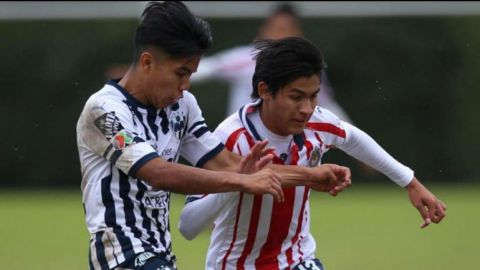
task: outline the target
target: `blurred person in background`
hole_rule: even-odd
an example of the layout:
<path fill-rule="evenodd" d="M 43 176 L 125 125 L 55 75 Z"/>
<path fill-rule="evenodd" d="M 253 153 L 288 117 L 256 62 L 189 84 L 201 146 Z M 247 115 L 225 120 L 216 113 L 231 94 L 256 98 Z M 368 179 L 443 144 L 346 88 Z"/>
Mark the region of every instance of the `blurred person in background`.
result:
<path fill-rule="evenodd" d="M 325 66 L 321 52 L 312 44 L 304 39 L 295 37 L 272 41 L 262 41 L 256 47 L 259 51 L 256 60 L 256 66 L 251 84 L 253 90 L 251 95 L 256 101 L 247 104 L 220 124 L 214 132 L 230 151 L 247 156 L 253 143 L 267 139 L 274 146 L 275 164 L 289 164 L 301 167 L 314 167 L 320 164 L 322 156 L 332 147 L 337 148 L 380 171 L 401 187 L 406 189 L 411 203 L 416 207 L 424 221 L 420 228 L 428 226 L 431 222 L 438 223 L 445 217 L 446 206 L 421 184 L 411 169 L 400 163 L 391 156 L 367 134 L 323 107 L 317 106 L 317 95 L 322 92 L 323 70 Z M 265 270 L 270 269 L 315 270 L 323 269 L 323 265 L 315 255 L 316 243 L 310 232 L 310 211 L 309 204 L 310 188 L 301 186 L 283 188 L 286 200 L 281 203 L 275 202 L 270 196 L 260 195 L 252 195 L 236 192 L 186 196 L 187 200 L 180 217 L 179 230 L 190 241 L 207 226 L 214 223 L 205 269 L 248 269 Z"/>
<path fill-rule="evenodd" d="M 77 123 L 77 143 L 82 174 L 81 186 L 87 226 L 90 234 L 89 269 L 130 269 L 141 270 L 176 269 L 170 232 L 169 212 L 170 192 L 192 194 L 237 191 L 253 194 L 270 194 L 278 201 L 284 201 L 282 186 L 306 185 L 310 188 L 326 190 L 335 195 L 350 184 L 350 173 L 348 168 L 331 164 L 302 170 L 296 166 L 281 166 L 268 164 L 273 158 L 269 149 L 265 149 L 266 141 L 255 144 L 250 155 L 243 157 L 226 150 L 220 140 L 210 132 L 194 96 L 186 90 L 190 87 L 190 77 L 197 69 L 201 56 L 211 46 L 212 38 L 208 22 L 194 16 L 182 2 L 149 2 L 135 31 L 135 56 L 126 74 L 120 79 L 107 81 L 104 87 L 89 97 Z M 177 163 L 180 155 L 198 168 Z"/>
<path fill-rule="evenodd" d="M 192 83 L 200 82 L 211 79 L 217 79 L 225 81 L 229 83 L 229 97 L 226 112 L 226 117 L 237 111 L 242 106 L 251 101 L 250 95 L 252 90 L 251 81 L 255 67 L 255 61 L 253 60 L 254 48 L 253 44 L 249 44 L 236 47 L 219 52 L 211 56 L 204 57 L 199 65 L 197 72 L 192 76 Z M 287 3 L 283 3 L 278 5 L 268 17 L 264 21 L 258 30 L 257 36 L 254 40 L 276 40 L 287 37 L 303 37 L 303 31 L 300 19 L 293 5 Z M 333 90 L 327 78 L 325 69 L 321 77 L 323 77 L 321 91 L 318 96 L 317 101 L 319 105 L 333 112 L 343 120 L 348 122 L 352 122 L 350 118 L 340 105 L 335 101 Z"/>

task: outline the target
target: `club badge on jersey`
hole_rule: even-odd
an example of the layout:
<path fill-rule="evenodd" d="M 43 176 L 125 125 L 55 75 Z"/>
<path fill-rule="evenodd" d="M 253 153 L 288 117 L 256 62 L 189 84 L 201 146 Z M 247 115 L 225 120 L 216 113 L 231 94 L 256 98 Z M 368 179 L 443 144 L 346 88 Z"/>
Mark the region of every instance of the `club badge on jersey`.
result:
<path fill-rule="evenodd" d="M 312 151 L 310 157 L 310 158 L 308 161 L 308 166 L 311 167 L 316 167 L 319 165 L 321 157 L 321 151 L 319 147 L 317 145 Z"/>

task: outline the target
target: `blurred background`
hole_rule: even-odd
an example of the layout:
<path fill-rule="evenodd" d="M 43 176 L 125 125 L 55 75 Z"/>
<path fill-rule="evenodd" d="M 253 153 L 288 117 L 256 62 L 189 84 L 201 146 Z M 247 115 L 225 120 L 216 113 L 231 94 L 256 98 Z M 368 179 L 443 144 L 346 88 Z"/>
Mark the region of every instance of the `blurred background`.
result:
<path fill-rule="evenodd" d="M 414 170 L 418 178 L 449 206 L 448 216 L 442 224 L 420 231 L 420 217 L 410 205 L 404 192 L 384 176 L 370 171 L 339 151 L 330 151 L 323 160 L 351 166 L 354 186 L 336 199 L 313 193 L 312 207 L 320 220 L 311 226 L 319 245 L 318 253 L 329 269 L 473 269 L 474 257 L 480 250 L 472 244 L 479 241 L 479 185 L 480 119 L 477 111 L 480 97 L 480 2 L 293 2 L 301 18 L 304 35 L 323 51 L 328 65 L 328 78 L 338 103 L 356 125 L 368 133 L 394 157 Z M 146 2 L 0 2 L 0 119 L 4 126 L 0 133 L 0 240 L 0 261 L 14 269 L 87 269 L 88 236 L 83 217 L 80 188 L 81 177 L 76 142 L 75 126 L 86 99 L 102 87 L 107 79 L 131 61 L 133 53 L 133 33 Z M 249 44 L 255 37 L 264 18 L 279 2 L 187 2 L 192 12 L 207 19 L 213 29 L 214 43 L 207 56 L 235 46 Z M 225 117 L 229 85 L 218 79 L 193 84 L 191 91 L 196 95 L 210 129 L 214 129 Z M 182 269 L 202 269 L 209 233 L 190 243 L 180 238 L 173 225 L 174 245 Z M 179 194 L 172 202 L 172 223 L 176 224 L 183 200 Z M 31 257 L 28 264 L 22 257 Z"/>

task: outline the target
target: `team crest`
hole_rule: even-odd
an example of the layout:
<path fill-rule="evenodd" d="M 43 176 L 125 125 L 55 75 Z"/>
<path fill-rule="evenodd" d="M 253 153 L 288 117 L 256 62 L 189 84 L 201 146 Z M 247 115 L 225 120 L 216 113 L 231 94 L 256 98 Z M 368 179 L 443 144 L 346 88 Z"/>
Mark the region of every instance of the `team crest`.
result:
<path fill-rule="evenodd" d="M 126 148 L 129 145 L 133 143 L 133 135 L 130 133 L 124 130 L 122 130 L 116 134 L 111 140 L 112 146 L 117 150 L 122 150 Z"/>
<path fill-rule="evenodd" d="M 310 159 L 308 161 L 308 166 L 311 167 L 315 167 L 319 165 L 320 163 L 321 154 L 320 149 L 319 147 L 315 147 L 312 151 L 310 157 Z"/>
<path fill-rule="evenodd" d="M 183 136 L 184 130 L 185 132 L 186 118 L 184 112 L 176 110 L 178 111 L 172 111 L 170 118 L 170 127 L 173 132 L 177 138 L 178 139 L 180 140 Z"/>

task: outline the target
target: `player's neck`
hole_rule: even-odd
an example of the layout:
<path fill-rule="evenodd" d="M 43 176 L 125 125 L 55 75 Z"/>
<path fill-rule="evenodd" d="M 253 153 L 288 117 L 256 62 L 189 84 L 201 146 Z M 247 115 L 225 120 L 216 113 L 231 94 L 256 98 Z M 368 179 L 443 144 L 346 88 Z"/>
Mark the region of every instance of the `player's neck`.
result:
<path fill-rule="evenodd" d="M 131 95 L 136 99 L 142 103 L 148 106 L 148 102 L 143 90 L 145 86 L 142 83 L 142 81 L 136 72 L 134 67 L 131 66 L 124 76 L 122 78 L 118 83 L 121 86 Z"/>
<path fill-rule="evenodd" d="M 291 135 L 291 134 L 286 133 L 279 128 L 278 127 L 275 123 L 277 120 L 275 116 L 269 113 L 265 107 L 264 108 L 264 104 L 263 103 L 260 107 L 259 114 L 260 112 L 260 118 L 264 126 L 272 133 L 278 136 L 285 137 Z"/>

